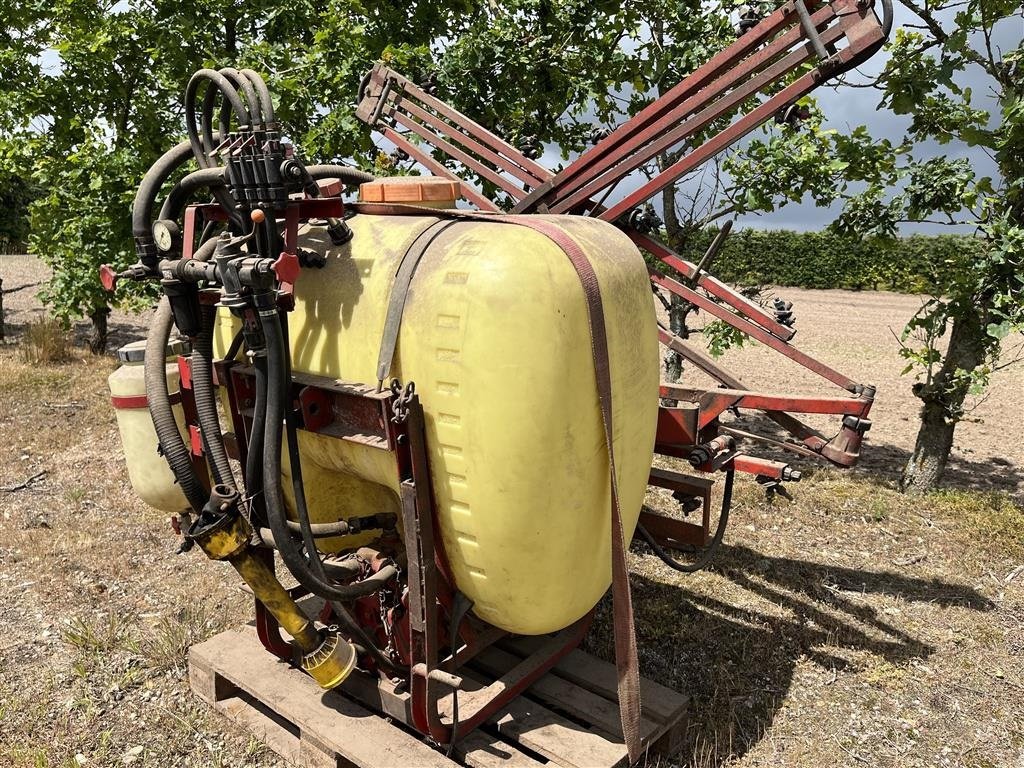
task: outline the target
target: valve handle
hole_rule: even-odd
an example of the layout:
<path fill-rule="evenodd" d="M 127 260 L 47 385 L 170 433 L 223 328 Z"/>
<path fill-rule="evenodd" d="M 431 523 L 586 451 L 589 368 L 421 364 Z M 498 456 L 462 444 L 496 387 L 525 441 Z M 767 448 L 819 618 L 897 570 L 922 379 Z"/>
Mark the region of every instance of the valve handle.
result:
<path fill-rule="evenodd" d="M 99 275 L 101 284 L 104 290 L 109 293 L 113 293 L 116 289 L 116 285 L 119 277 L 118 273 L 109 264 L 102 264 L 99 269 Z"/>
<path fill-rule="evenodd" d="M 276 275 L 279 282 L 289 286 L 293 286 L 300 273 L 301 267 L 298 257 L 294 254 L 286 252 L 282 252 L 279 258 L 273 262 L 272 267 Z"/>

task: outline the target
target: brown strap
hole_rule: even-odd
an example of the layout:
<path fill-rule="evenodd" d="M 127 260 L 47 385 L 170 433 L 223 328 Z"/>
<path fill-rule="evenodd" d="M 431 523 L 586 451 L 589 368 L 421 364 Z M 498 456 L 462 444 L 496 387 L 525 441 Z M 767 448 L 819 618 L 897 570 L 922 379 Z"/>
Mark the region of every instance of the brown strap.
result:
<path fill-rule="evenodd" d="M 584 292 L 587 304 L 591 346 L 610 468 L 611 483 L 613 628 L 621 723 L 630 763 L 635 763 L 641 756 L 639 671 L 633 610 L 626 558 L 624 536 L 613 447 L 612 394 L 607 333 L 599 284 L 592 264 L 578 243 L 565 231 L 549 220 L 511 217 L 489 217 L 493 220 L 526 226 L 544 235 L 562 249 L 574 267 Z"/>
<path fill-rule="evenodd" d="M 453 225 L 456 221 L 436 219 L 418 231 L 407 248 L 399 263 L 391 290 L 378 358 L 377 375 L 379 387 L 388 378 L 393 360 L 405 304 L 414 274 L 420 260 L 438 235 L 444 230 Z"/>

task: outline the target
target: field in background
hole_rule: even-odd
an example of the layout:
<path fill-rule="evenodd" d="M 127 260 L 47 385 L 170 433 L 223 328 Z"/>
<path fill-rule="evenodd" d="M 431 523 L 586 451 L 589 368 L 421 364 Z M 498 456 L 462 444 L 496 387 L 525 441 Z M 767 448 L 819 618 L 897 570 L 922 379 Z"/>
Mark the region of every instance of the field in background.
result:
<path fill-rule="evenodd" d="M 685 766 L 735 768 L 755 766 L 1024 766 L 1024 512 L 1019 505 L 1024 442 L 1019 414 L 1024 388 L 1020 371 L 1004 371 L 976 413 L 985 423 L 961 425 L 952 478 L 956 487 L 921 499 L 905 499 L 890 488 L 898 463 L 913 441 L 913 405 L 887 325 L 898 330 L 919 299 L 891 294 L 779 290 L 796 305 L 801 346 L 829 363 L 881 386 L 864 468 L 852 474 L 820 469 L 792 489 L 795 501 L 767 500 L 752 480 L 739 481 L 732 525 L 715 569 L 689 577 L 674 573 L 639 545 L 630 554 L 643 673 L 695 697 Z M 69 363 L 28 363 L 14 342 L 0 348 L 0 611 L 0 766 L 279 766 L 256 740 L 194 703 L 188 692 L 184 660 L 188 645 L 247 618 L 250 607 L 231 570 L 194 553 L 179 555 L 165 519 L 135 500 L 126 481 L 104 380 L 115 364 L 74 351 Z M 0 258 L 11 338 L 38 312 L 28 285 L 46 277 L 32 260 Z M 812 386 L 761 346 L 728 356 L 745 380 L 772 389 Z M 588 649 L 610 659 L 610 611 L 603 605 Z M 140 319 L 114 316 L 115 345 L 140 335 Z M 652 491 L 650 505 L 668 509 L 667 496 Z"/>

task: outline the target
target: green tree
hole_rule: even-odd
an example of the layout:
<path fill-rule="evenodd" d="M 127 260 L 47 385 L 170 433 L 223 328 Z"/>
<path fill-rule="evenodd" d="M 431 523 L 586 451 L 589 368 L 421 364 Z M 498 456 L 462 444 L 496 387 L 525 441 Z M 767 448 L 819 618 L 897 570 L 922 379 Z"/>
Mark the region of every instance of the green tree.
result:
<path fill-rule="evenodd" d="M 354 0 L 297 0 L 286 5 L 270 1 L 196 0 L 185 3 L 167 0 L 57 0 L 53 3 L 13 0 L 0 11 L 4 45 L 0 51 L 0 144 L 31 160 L 16 167 L 38 185 L 38 197 L 31 205 L 31 248 L 55 270 L 44 296 L 56 315 L 67 320 L 87 315 L 94 322 L 93 351 L 105 349 L 110 297 L 102 291 L 96 269 L 105 261 L 124 268 L 134 261 L 129 214 L 134 191 L 150 163 L 184 135 L 181 95 L 191 73 L 204 66 L 246 65 L 265 73 L 280 105 L 278 115 L 302 153 L 315 162 L 372 154 L 368 131 L 354 119 L 354 101 L 361 74 L 381 57 L 405 68 L 430 55 L 430 43 L 450 33 L 453 23 L 472 6 L 458 0 L 446 3 L 415 1 L 393 6 L 365 5 Z M 151 287 L 129 286 L 118 291 L 117 301 L 134 307 L 149 300 Z M 0 176 L 16 165 L 0 152 Z"/>
<path fill-rule="evenodd" d="M 285 7 L 265 0 L 244 4 L 211 0 L 197 2 L 64 0 L 48 5 L 18 0 L 5 12 L 4 32 L 17 50 L 8 57 L 13 76 L 0 84 L 0 130 L 31 145 L 43 197 L 33 206 L 33 246 L 56 269 L 47 297 L 57 314 L 69 318 L 86 314 L 101 331 L 111 299 L 100 290 L 95 269 L 104 260 L 123 267 L 133 260 L 126 202 L 145 169 L 182 132 L 179 96 L 190 73 L 202 66 L 249 66 L 264 73 L 280 104 L 278 115 L 305 156 L 317 161 L 351 157 L 389 172 L 399 163 L 375 151 L 368 131 L 355 120 L 353 105 L 360 76 L 378 58 L 419 81 L 436 84 L 439 95 L 492 130 L 526 147 L 556 142 L 566 156 L 587 147 L 596 127 L 610 127 L 633 115 L 735 38 L 729 18 L 733 0 L 709 7 L 695 0 L 596 4 L 579 0 L 520 0 L 503 4 L 462 1 L 368 6 L 354 0 L 300 0 Z M 670 237 L 677 239 L 692 217 L 676 215 L 675 189 L 663 195 Z M 128 290 L 118 300 L 137 304 L 147 293 Z M 45 66 L 47 49 L 60 62 Z M 96 333 L 94 348 L 103 347 L 103 333 Z"/>
<path fill-rule="evenodd" d="M 922 401 L 921 422 L 915 446 L 901 476 L 901 489 L 924 492 L 939 483 L 950 453 L 956 424 L 964 417 L 967 395 L 983 390 L 993 369 L 1009 363 L 1001 357 L 1004 338 L 1024 326 L 1024 49 L 1020 44 L 1021 5 L 1009 0 L 946 0 L 919 5 L 912 0 L 898 0 L 915 20 L 896 32 L 885 68 L 871 85 L 881 93 L 880 105 L 910 119 L 906 135 L 899 144 L 872 139 L 863 126 L 848 135 L 823 128 L 816 113 L 800 136 L 786 128 L 758 142 L 728 164 L 735 181 L 733 192 L 739 210 L 765 208 L 809 196 L 822 206 L 843 199 L 844 209 L 833 227 L 844 233 L 894 238 L 901 223 L 926 221 L 972 225 L 980 246 L 950 274 L 939 295 L 928 301 L 903 332 L 906 371 L 919 374 L 913 392 Z M 967 159 L 953 155 L 930 157 L 918 150 L 924 143 L 982 148 L 994 160 L 995 176 L 980 176 Z M 763 182 L 766 177 L 787 180 L 789 192 L 781 197 Z M 985 93 L 981 96 L 963 83 L 968 75 L 984 83 Z M 993 40 L 1006 33 L 1016 48 L 1005 52 Z"/>

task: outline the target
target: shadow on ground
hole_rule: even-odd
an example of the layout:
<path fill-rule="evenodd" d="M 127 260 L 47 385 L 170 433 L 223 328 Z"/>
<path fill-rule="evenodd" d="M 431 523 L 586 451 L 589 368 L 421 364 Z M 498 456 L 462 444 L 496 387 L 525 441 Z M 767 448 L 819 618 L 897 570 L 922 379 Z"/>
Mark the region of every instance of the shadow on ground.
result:
<path fill-rule="evenodd" d="M 898 626 L 869 602 L 874 595 L 894 596 L 906 601 L 958 607 L 978 612 L 991 610 L 996 606 L 970 587 L 937 580 L 916 579 L 899 573 L 836 567 L 807 560 L 769 556 L 745 546 L 722 546 L 716 573 L 732 584 L 710 594 L 708 589 L 697 591 L 634 573 L 632 579 L 642 674 L 693 697 L 684 765 L 709 768 L 744 755 L 764 737 L 789 691 L 798 664 L 808 659 L 820 667 L 823 678 L 859 669 L 858 652 L 867 653 L 896 666 L 914 659 L 927 659 L 936 649 Z M 598 623 L 605 631 L 590 634 L 589 649 L 611 660 L 611 604 L 606 600 L 599 606 Z"/>

